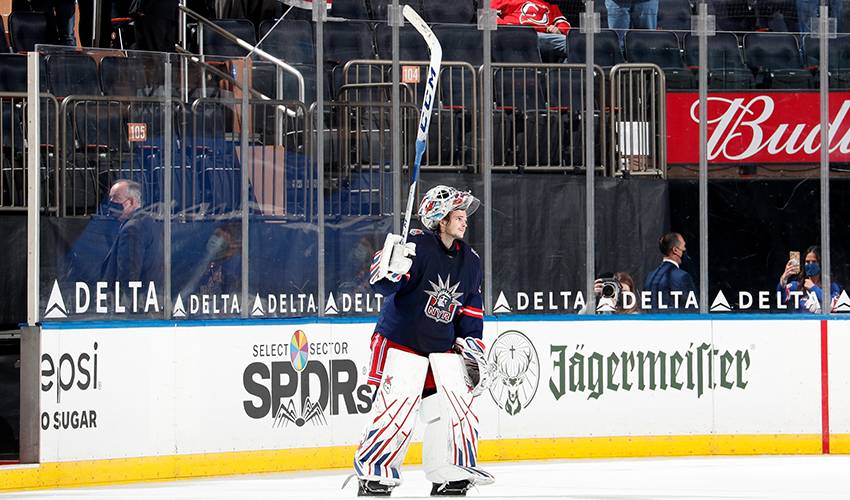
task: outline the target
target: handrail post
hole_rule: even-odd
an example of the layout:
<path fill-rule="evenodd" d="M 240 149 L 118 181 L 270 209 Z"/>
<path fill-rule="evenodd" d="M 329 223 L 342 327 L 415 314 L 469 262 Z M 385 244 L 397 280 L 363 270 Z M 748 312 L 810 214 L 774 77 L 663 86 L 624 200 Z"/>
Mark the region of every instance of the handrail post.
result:
<path fill-rule="evenodd" d="M 38 51 L 33 51 L 28 54 L 27 137 L 27 237 L 28 244 L 27 259 L 27 324 L 34 327 L 40 320 L 40 201 L 41 197 L 40 168 L 40 84 L 39 63 L 41 55 Z"/>
<path fill-rule="evenodd" d="M 299 90 L 299 100 L 305 103 L 305 86 L 303 75 L 295 68 L 278 58 L 238 37 L 217 25 L 212 21 L 192 10 L 184 6 L 180 5 L 179 10 L 187 15 L 192 17 L 199 22 L 199 49 L 201 53 L 202 61 L 204 56 L 203 35 L 204 27 L 209 28 L 219 35 L 249 52 L 255 54 L 259 57 L 274 64 L 294 76 L 298 80 Z M 206 92 L 205 82 L 201 82 L 205 97 Z M 318 4 L 316 1 L 314 10 Z"/>

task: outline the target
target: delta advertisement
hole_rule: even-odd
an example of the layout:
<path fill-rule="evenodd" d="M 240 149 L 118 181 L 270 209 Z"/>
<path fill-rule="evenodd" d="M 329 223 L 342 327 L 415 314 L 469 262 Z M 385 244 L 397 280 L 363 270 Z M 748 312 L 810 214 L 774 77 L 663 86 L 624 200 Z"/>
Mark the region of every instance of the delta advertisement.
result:
<path fill-rule="evenodd" d="M 211 326 L 71 330 L 45 328 L 41 333 L 41 462 L 355 445 L 371 409 L 373 390 L 366 382 L 372 323 L 285 323 Z M 483 440 L 519 438 L 733 434 L 780 434 L 821 433 L 820 321 L 620 321 L 604 321 L 488 321 L 484 327 L 492 378 L 477 402 Z M 843 335 L 836 346 L 850 347 L 850 335 Z M 850 412 L 850 399 L 843 403 Z"/>

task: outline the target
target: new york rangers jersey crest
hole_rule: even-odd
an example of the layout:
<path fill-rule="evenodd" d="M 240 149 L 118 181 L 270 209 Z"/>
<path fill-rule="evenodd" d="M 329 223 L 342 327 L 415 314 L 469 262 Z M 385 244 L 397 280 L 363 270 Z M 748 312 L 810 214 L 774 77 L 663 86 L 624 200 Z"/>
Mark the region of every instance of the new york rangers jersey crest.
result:
<path fill-rule="evenodd" d="M 463 305 L 458 299 L 463 296 L 463 292 L 458 290 L 460 283 L 451 284 L 451 277 L 449 274 L 444 282 L 438 274 L 438 282 L 429 281 L 432 290 L 424 292 L 430 296 L 425 308 L 425 315 L 435 321 L 448 324 L 454 319 L 457 309 Z"/>
<path fill-rule="evenodd" d="M 410 231 L 409 241 L 416 244 L 416 255 L 409 273 L 396 283 L 386 279 L 380 280 L 372 285 L 376 291 L 384 296 L 381 314 L 374 331 L 388 339 L 424 354 L 449 351 L 457 337 L 468 337 L 481 338 L 483 327 L 483 305 L 480 291 L 482 279 L 481 260 L 464 241 L 456 240 L 449 249 L 445 247 L 437 234 L 431 231 Z"/>

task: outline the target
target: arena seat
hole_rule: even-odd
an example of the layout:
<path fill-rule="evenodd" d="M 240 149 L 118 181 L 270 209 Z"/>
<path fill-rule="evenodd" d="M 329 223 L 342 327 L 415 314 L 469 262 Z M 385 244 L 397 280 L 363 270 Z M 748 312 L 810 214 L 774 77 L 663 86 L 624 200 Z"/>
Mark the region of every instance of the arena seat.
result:
<path fill-rule="evenodd" d="M 333 0 L 332 7 L 329 12 L 329 16 L 355 20 L 369 20 L 369 13 L 366 5 L 365 0 Z"/>
<path fill-rule="evenodd" d="M 537 32 L 532 28 L 516 26 L 503 26 L 494 32 L 492 38 L 492 61 L 503 63 L 541 63 L 541 57 L 538 46 L 538 39 Z"/>
<path fill-rule="evenodd" d="M 27 92 L 27 60 L 25 56 L 17 54 L 0 54 L 0 91 L 5 92 Z"/>
<path fill-rule="evenodd" d="M 842 35 L 828 41 L 828 61 L 829 87 L 832 89 L 846 89 L 850 88 L 850 36 Z M 819 39 L 812 37 L 806 37 L 804 40 L 806 62 L 806 66 L 816 70 L 819 65 Z M 819 73 L 815 70 L 815 78 L 819 79 Z"/>
<path fill-rule="evenodd" d="M 719 32 L 713 36 L 707 38 L 708 46 L 708 84 L 710 89 L 746 89 L 753 88 L 755 82 L 753 74 L 744 63 L 737 36 L 733 33 Z M 692 67 L 697 68 L 699 64 L 699 42 L 698 37 L 688 34 L 685 38 L 685 55 L 687 64 Z"/>
<path fill-rule="evenodd" d="M 716 28 L 719 31 L 726 31 L 742 33 L 755 30 L 757 15 L 750 0 L 708 0 L 708 12 L 715 16 Z"/>
<path fill-rule="evenodd" d="M 691 18 L 693 14 L 692 8 L 690 0 L 659 0 L 658 9 L 657 26 L 659 30 L 672 31 L 680 31 L 685 32 L 691 30 Z"/>
<path fill-rule="evenodd" d="M 745 59 L 746 64 L 755 72 L 756 84 L 757 88 L 788 89 L 804 89 L 811 88 L 815 82 L 811 72 L 803 68 L 797 39 L 794 35 L 785 33 L 749 33 L 744 36 L 743 42 Z"/>
<path fill-rule="evenodd" d="M 388 17 L 387 10 L 388 12 L 387 6 L 392 4 L 392 0 L 368 0 L 370 5 L 371 19 L 380 23 L 386 24 Z M 427 0 L 400 0 L 398 5 L 409 5 L 419 13 L 423 13 L 422 6 L 422 2 Z"/>
<path fill-rule="evenodd" d="M 334 99 L 345 81 L 344 67 L 347 62 L 357 59 L 376 59 L 376 53 L 373 43 L 373 36 L 369 23 L 356 21 L 329 22 L 324 25 L 324 57 L 326 74 L 330 77 L 331 87 L 331 94 Z M 359 66 L 356 74 L 349 74 L 349 80 L 359 82 L 380 82 L 382 77 L 378 68 L 373 67 Z M 352 94 L 348 96 L 350 99 L 367 100 L 374 98 L 380 99 L 384 96 L 375 96 L 373 91 L 356 92 L 356 97 Z"/>
<path fill-rule="evenodd" d="M 463 144 L 471 144 L 472 139 L 468 136 L 472 128 L 472 112 L 478 104 L 473 98 L 475 82 L 467 69 L 444 67 L 441 72 L 440 83 L 441 109 L 452 110 L 452 115 L 445 113 L 440 115 L 441 124 L 438 128 L 432 125 L 430 135 L 433 141 L 439 136 L 442 145 L 455 143 L 455 148 L 441 148 L 441 154 L 444 158 L 449 154 L 455 164 L 468 162 L 469 151 L 459 147 Z M 443 49 L 443 61 L 457 61 L 469 63 L 476 71 L 483 62 L 483 47 L 482 32 L 474 25 L 453 25 L 445 24 L 434 26 L 434 33 L 440 41 Z"/>
<path fill-rule="evenodd" d="M 63 97 L 70 95 L 101 95 L 99 83 L 97 64 L 94 59 L 84 53 L 70 52 L 53 53 L 46 57 L 48 87 L 54 95 Z"/>
<path fill-rule="evenodd" d="M 8 18 L 10 39 L 13 51 L 18 52 L 26 52 L 33 51 L 36 44 L 42 44 L 51 43 L 52 40 L 48 34 L 47 22 L 43 13 L 39 12 L 16 11 L 11 13 Z"/>
<path fill-rule="evenodd" d="M 473 0 L 423 0 L 420 12 L 424 20 L 430 23 L 447 23 L 466 24 L 476 22 L 475 11 L 475 6 Z"/>
<path fill-rule="evenodd" d="M 205 29 L 203 32 L 203 54 L 230 57 L 244 57 L 248 51 L 241 47 L 229 41 L 211 29 Z M 212 21 L 218 26 L 224 29 L 252 45 L 256 45 L 256 31 L 252 21 L 245 19 L 223 19 Z"/>
<path fill-rule="evenodd" d="M 666 31 L 628 31 L 625 37 L 625 56 L 627 61 L 633 63 L 649 63 L 658 65 L 665 73 L 667 87 L 674 89 L 689 89 L 696 88 L 696 78 L 684 64 L 679 46 L 679 42 L 675 33 Z"/>
<path fill-rule="evenodd" d="M 411 25 L 407 24 L 399 29 L 399 56 L 400 60 L 415 61 L 429 61 L 429 53 L 427 45 L 419 33 Z M 384 23 L 376 25 L 376 46 L 379 59 L 386 60 L 391 60 L 392 56 L 392 28 L 388 25 Z"/>
<path fill-rule="evenodd" d="M 620 47 L 616 31 L 604 29 L 595 35 L 594 42 L 594 63 L 607 70 L 616 65 L 625 62 Z M 585 57 L 586 39 L 584 35 L 577 30 L 571 30 L 567 36 L 568 62 L 576 64 L 585 64 Z"/>
<path fill-rule="evenodd" d="M 315 64 L 315 54 L 314 31 L 311 23 L 307 21 L 284 19 L 275 28 L 274 26 L 276 21 L 272 20 L 263 21 L 260 26 L 260 40 L 266 37 L 259 48 L 290 64 Z M 267 33 L 274 27 L 274 31 Z"/>
<path fill-rule="evenodd" d="M 148 88 L 146 77 L 145 65 L 136 57 L 105 56 L 101 61 L 99 70 L 101 86 L 105 95 L 114 96 L 145 96 Z"/>

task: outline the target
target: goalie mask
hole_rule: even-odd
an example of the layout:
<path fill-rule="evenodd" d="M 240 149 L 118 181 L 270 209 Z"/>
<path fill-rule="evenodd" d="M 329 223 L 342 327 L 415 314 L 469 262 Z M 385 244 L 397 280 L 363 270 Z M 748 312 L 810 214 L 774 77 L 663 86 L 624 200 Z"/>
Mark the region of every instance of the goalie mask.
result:
<path fill-rule="evenodd" d="M 432 188 L 425 194 L 418 210 L 418 214 L 423 225 L 431 230 L 436 230 L 440 221 L 444 219 L 449 213 L 455 210 L 464 210 L 469 217 L 476 211 L 481 202 L 468 191 L 459 191 L 452 187 L 441 185 Z"/>

